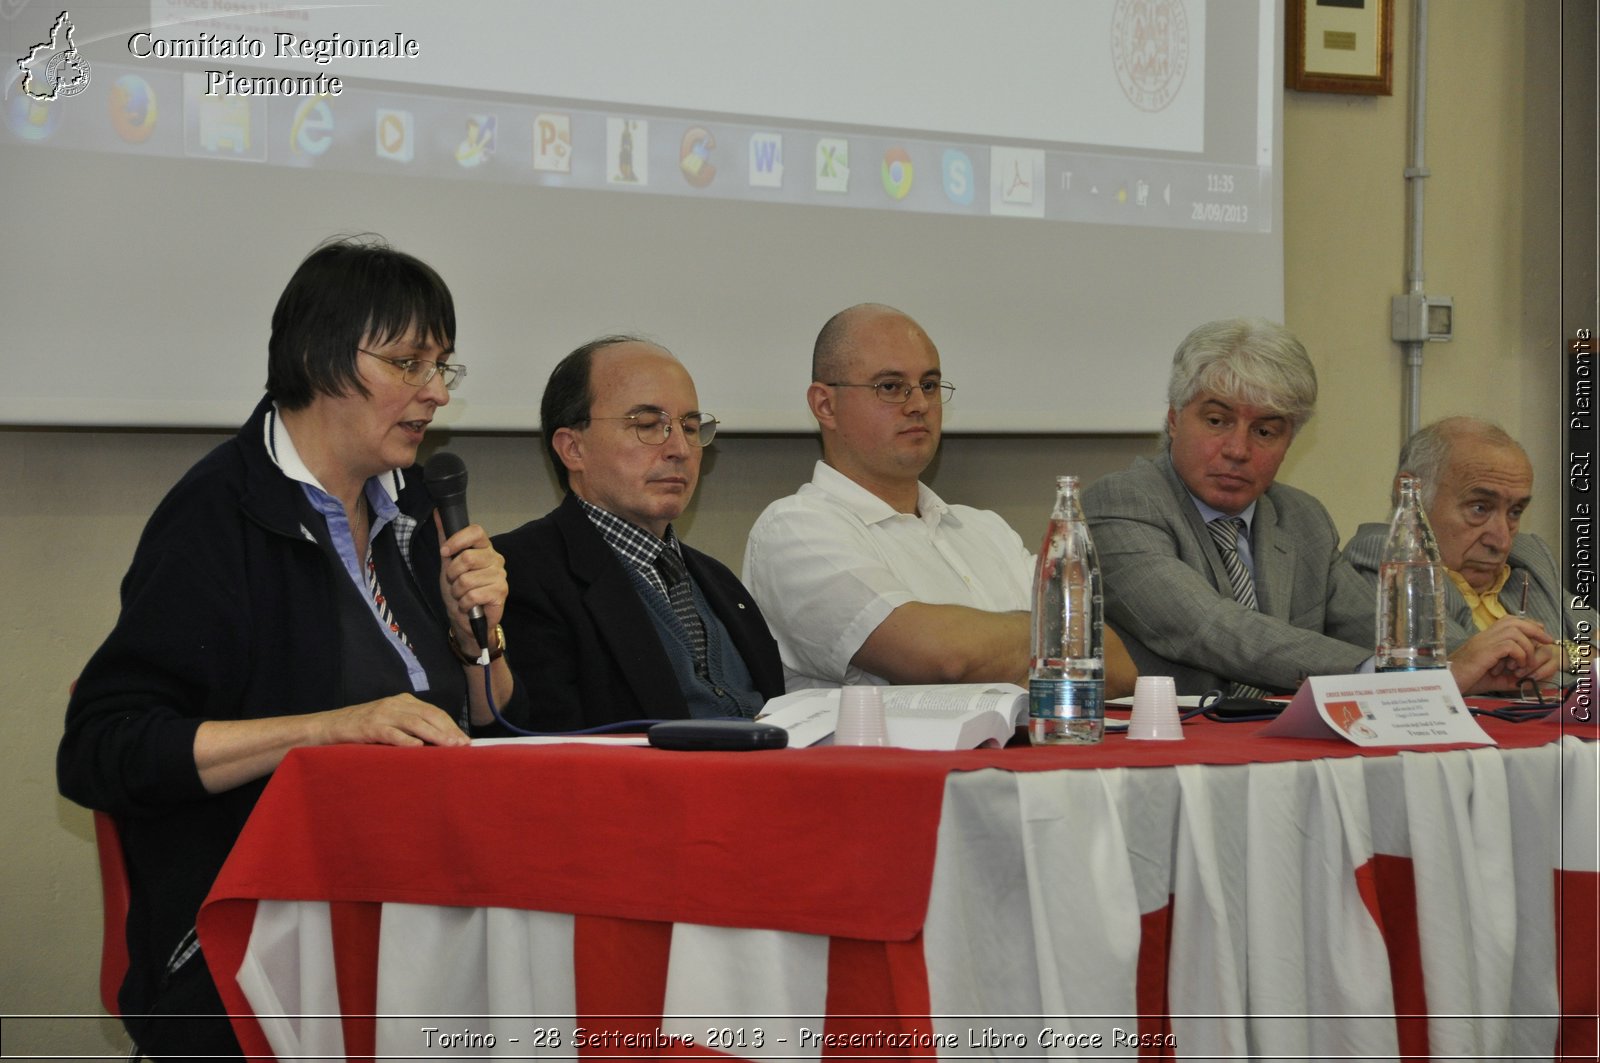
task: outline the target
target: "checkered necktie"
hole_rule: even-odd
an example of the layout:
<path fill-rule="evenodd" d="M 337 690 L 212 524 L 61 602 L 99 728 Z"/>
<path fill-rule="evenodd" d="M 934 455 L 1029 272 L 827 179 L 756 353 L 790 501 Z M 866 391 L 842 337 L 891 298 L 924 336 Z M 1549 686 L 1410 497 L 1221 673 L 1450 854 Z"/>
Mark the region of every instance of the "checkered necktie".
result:
<path fill-rule="evenodd" d="M 704 624 L 695 606 L 692 589 L 685 564 L 678 552 L 669 546 L 658 553 L 653 564 L 667 586 L 669 602 L 689 637 L 690 645 L 694 655 L 696 673 L 703 679 L 707 677 L 707 639 Z"/>
<path fill-rule="evenodd" d="M 1259 611 L 1252 577 L 1239 556 L 1237 539 L 1247 531 L 1243 518 L 1236 517 L 1219 517 L 1208 522 L 1207 528 L 1219 551 L 1229 578 L 1235 600 L 1246 608 Z M 1261 689 L 1236 682 L 1228 692 L 1230 696 L 1259 698 L 1265 693 Z"/>

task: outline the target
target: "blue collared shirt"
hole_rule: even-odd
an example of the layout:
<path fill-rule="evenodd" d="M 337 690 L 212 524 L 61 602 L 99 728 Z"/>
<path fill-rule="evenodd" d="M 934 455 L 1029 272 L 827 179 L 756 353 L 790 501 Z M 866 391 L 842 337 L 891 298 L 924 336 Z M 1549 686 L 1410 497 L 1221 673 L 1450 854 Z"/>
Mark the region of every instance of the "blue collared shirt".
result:
<path fill-rule="evenodd" d="M 367 479 L 363 492 L 372 515 L 366 543 L 358 550 L 343 504 L 323 487 L 301 458 L 288 431 L 279 420 L 276 403 L 265 420 L 265 443 L 269 456 L 284 474 L 298 483 L 310 504 L 324 519 L 336 554 L 384 635 L 404 663 L 413 691 L 422 692 L 431 689 L 426 670 L 398 632 L 383 618 L 368 586 L 365 567 L 372 543 L 386 526 L 393 522 L 402 557 L 409 556 L 409 543 L 416 522 L 400 513 L 396 502 L 405 483 L 401 469 Z M 316 535 L 302 524 L 301 531 L 308 538 L 318 542 Z"/>

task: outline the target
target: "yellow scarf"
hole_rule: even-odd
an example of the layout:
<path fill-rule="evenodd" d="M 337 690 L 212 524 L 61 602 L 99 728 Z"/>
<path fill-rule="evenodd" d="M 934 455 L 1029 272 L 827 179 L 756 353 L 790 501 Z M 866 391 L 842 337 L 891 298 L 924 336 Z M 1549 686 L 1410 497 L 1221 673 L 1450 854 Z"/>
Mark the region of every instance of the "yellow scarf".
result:
<path fill-rule="evenodd" d="M 1503 566 L 1494 584 L 1482 593 L 1475 591 L 1463 576 L 1452 570 L 1447 570 L 1451 579 L 1471 609 L 1473 621 L 1477 630 L 1481 631 L 1489 627 L 1497 620 L 1507 615 L 1507 610 L 1501 603 L 1498 596 L 1510 576 L 1510 566 Z"/>

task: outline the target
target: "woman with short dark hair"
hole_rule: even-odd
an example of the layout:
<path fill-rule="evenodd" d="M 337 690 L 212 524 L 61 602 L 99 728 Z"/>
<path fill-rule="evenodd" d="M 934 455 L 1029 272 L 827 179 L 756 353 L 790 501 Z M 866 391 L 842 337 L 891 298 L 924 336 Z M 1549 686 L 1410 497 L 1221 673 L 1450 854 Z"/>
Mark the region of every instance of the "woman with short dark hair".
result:
<path fill-rule="evenodd" d="M 273 314 L 267 393 L 239 433 L 196 464 L 163 499 L 144 530 L 122 588 L 120 619 L 80 676 L 69 705 L 56 769 L 63 795 L 116 817 L 129 873 L 128 973 L 118 997 L 126 1027 L 147 1056 L 239 1056 L 239 1048 L 195 940 L 195 915 L 268 778 L 290 748 L 324 744 L 459 745 L 493 720 L 469 613 L 480 606 L 489 620 L 492 696 L 501 707 L 521 697 L 501 656 L 498 619 L 508 591 L 502 559 L 476 524 L 441 541 L 416 457 L 425 430 L 466 371 L 454 361 L 455 310 L 447 287 L 431 267 L 373 238 L 332 240 L 311 253 L 292 277 Z"/>

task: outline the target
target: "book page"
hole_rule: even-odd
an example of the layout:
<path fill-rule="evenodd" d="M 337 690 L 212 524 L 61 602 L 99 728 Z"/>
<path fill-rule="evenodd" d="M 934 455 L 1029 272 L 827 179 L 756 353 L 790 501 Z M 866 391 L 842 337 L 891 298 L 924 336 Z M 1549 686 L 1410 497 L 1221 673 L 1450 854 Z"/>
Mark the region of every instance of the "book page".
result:
<path fill-rule="evenodd" d="M 982 711 L 994 711 L 1010 718 L 1014 725 L 1026 714 L 1027 702 L 1026 690 L 1013 684 L 951 684 L 943 685 L 885 687 L 883 695 L 886 716 L 921 718 L 955 718 Z"/>

